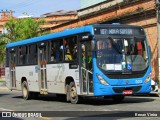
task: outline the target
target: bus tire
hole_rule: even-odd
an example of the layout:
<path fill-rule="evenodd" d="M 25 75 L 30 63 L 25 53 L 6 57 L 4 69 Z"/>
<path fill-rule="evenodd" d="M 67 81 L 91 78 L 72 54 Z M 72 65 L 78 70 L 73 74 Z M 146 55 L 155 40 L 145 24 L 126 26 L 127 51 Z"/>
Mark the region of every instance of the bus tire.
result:
<path fill-rule="evenodd" d="M 118 103 L 123 101 L 125 97 L 126 96 L 120 95 L 116 95 L 118 96 L 113 96 L 112 98 L 114 102 Z"/>
<path fill-rule="evenodd" d="M 28 85 L 27 81 L 23 81 L 22 86 L 22 95 L 25 100 L 27 100 L 31 99 L 31 92 L 29 92 Z"/>
<path fill-rule="evenodd" d="M 74 82 L 70 82 L 69 88 L 70 94 L 70 100 L 72 104 L 76 104 L 80 102 L 79 95 L 78 97 L 76 87 Z"/>
<path fill-rule="evenodd" d="M 67 83 L 65 87 L 66 89 L 66 101 L 69 102 L 70 100 L 70 92 L 69 85 Z"/>

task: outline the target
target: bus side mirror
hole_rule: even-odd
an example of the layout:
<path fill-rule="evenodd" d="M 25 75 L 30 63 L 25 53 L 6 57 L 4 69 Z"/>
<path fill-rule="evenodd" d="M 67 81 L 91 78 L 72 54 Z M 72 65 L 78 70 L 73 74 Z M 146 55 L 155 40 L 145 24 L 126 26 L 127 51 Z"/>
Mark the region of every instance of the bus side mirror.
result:
<path fill-rule="evenodd" d="M 92 50 L 92 51 L 96 51 L 96 45 L 95 41 L 92 40 L 91 44 Z"/>

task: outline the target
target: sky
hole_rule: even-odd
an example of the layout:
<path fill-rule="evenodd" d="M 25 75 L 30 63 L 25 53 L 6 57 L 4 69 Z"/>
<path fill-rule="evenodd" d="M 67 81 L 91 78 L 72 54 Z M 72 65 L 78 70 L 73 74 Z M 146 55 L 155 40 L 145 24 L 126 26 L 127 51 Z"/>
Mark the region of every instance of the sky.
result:
<path fill-rule="evenodd" d="M 76 10 L 80 9 L 80 0 L 0 0 L 0 13 L 2 10 L 4 11 L 8 10 L 9 12 L 10 10 L 14 11 L 13 15 L 14 17 L 18 17 L 22 15 L 22 13 L 26 13 L 33 16 L 34 17 L 38 17 L 43 14 L 50 12 L 52 12 L 60 10 Z"/>

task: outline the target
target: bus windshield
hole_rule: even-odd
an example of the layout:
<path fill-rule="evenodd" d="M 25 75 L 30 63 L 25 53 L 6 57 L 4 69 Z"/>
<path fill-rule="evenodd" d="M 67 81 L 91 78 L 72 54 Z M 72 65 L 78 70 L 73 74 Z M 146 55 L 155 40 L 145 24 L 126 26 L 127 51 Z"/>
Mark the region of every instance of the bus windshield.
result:
<path fill-rule="evenodd" d="M 148 66 L 149 62 L 148 57 L 147 46 L 146 39 L 145 37 L 137 38 L 136 37 L 128 38 L 109 37 L 107 38 L 103 38 L 97 39 L 96 45 L 97 47 L 96 53 L 97 57 L 97 63 L 98 67 L 106 71 L 111 72 L 124 72 L 122 71 L 128 72 L 137 71 L 141 71 L 145 70 Z"/>

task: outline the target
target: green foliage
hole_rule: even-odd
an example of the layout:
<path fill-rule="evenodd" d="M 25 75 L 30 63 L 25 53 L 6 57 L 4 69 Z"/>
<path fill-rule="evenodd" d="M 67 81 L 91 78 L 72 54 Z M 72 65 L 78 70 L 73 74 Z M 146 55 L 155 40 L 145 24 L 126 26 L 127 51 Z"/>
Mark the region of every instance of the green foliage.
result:
<path fill-rule="evenodd" d="M 34 18 L 20 19 L 15 19 L 13 18 L 9 20 L 5 25 L 5 26 L 7 29 L 9 33 L 5 36 L 11 41 L 9 42 L 13 42 L 21 40 L 35 37 L 41 35 L 42 33 L 40 25 L 45 22 L 43 19 L 37 20 L 32 19 Z"/>
<path fill-rule="evenodd" d="M 42 32 L 42 27 L 41 29 L 40 25 L 46 22 L 42 19 L 36 20 L 32 19 L 34 18 L 19 19 L 12 18 L 8 21 L 7 21 L 5 25 L 4 25 L 8 32 L 8 33 L 0 35 L 0 63 L 4 61 L 5 55 L 5 47 L 6 43 L 8 43 L 22 40 L 35 37 L 41 35 L 46 34 Z"/>
<path fill-rule="evenodd" d="M 6 44 L 4 40 L 0 40 L 0 64 L 4 61 L 5 55 L 5 46 Z"/>

